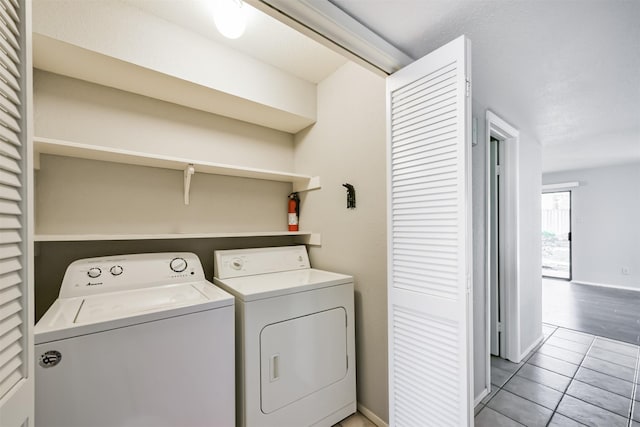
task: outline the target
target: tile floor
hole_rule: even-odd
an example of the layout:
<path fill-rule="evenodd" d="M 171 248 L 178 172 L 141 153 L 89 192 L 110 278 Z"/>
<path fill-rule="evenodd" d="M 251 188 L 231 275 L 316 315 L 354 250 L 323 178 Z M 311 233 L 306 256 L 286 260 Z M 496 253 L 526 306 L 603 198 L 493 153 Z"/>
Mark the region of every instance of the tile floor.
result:
<path fill-rule="evenodd" d="M 640 427 L 640 395 L 639 346 L 544 324 L 543 329 L 546 340 L 519 364 L 497 358 L 492 358 L 492 392 L 475 407 L 475 427 L 541 426 L 557 426 Z"/>
<path fill-rule="evenodd" d="M 339 423 L 334 425 L 333 427 L 376 427 L 376 425 L 359 412 L 357 412 L 346 418 Z"/>

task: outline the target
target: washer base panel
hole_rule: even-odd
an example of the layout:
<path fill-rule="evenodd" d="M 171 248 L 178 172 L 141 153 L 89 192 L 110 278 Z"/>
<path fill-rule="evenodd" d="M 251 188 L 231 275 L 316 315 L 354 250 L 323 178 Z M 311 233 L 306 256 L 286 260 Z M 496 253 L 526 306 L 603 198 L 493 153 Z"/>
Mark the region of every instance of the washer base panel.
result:
<path fill-rule="evenodd" d="M 139 427 L 145 426 L 164 427 L 235 426 L 234 331 L 234 307 L 227 307 L 169 318 L 35 345 L 36 367 L 35 426 L 52 427 L 111 427 L 116 426 Z M 38 363 L 40 356 L 48 351 L 58 351 L 61 357 L 58 365 L 45 367 Z"/>

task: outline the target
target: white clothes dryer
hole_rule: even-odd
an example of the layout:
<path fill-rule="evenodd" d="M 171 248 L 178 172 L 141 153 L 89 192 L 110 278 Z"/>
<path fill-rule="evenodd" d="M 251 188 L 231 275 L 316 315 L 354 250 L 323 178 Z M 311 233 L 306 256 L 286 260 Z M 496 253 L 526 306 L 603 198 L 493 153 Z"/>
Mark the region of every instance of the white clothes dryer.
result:
<path fill-rule="evenodd" d="M 183 426 L 235 427 L 234 328 L 234 297 L 206 281 L 199 258 L 193 253 L 157 253 L 116 256 L 78 260 L 69 265 L 64 277 L 59 297 L 35 326 L 35 353 L 36 357 L 35 388 L 35 425 L 48 427 Z"/>
<path fill-rule="evenodd" d="M 268 248 L 216 251 L 214 255 L 215 283 L 236 297 L 236 312 L 237 420 L 240 427 L 276 427 L 332 426 L 356 411 L 354 320 L 354 296 L 353 277 L 311 268 L 305 246 Z"/>

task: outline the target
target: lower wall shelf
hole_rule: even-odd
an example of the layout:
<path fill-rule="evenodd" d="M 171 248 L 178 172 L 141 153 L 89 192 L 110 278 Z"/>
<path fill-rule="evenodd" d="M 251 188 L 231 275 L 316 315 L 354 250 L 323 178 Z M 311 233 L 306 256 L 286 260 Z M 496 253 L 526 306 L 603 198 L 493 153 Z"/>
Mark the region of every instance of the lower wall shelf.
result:
<path fill-rule="evenodd" d="M 234 232 L 212 233 L 182 233 L 160 234 L 124 234 L 120 235 L 112 234 L 38 234 L 34 235 L 34 242 L 69 242 L 92 241 L 112 241 L 135 240 L 158 240 L 181 239 L 220 238 L 253 237 L 294 236 L 299 243 L 311 245 L 321 245 L 321 235 L 318 233 L 304 232 L 274 231 L 272 232 Z"/>

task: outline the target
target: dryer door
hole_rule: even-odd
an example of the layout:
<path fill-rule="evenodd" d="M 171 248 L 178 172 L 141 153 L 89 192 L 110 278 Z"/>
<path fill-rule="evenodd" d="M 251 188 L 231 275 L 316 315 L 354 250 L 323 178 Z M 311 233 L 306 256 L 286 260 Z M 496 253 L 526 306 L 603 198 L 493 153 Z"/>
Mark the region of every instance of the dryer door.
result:
<path fill-rule="evenodd" d="M 261 358 L 261 408 L 263 413 L 268 414 L 282 408 L 338 381 L 346 376 L 348 363 L 347 356 L 346 311 L 342 306 L 266 326 L 260 334 Z"/>

